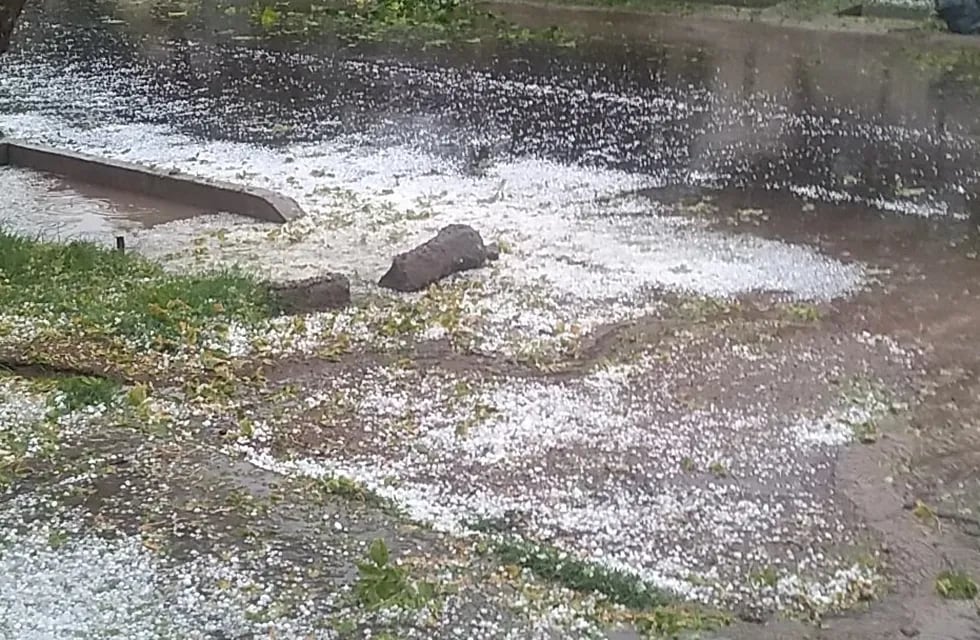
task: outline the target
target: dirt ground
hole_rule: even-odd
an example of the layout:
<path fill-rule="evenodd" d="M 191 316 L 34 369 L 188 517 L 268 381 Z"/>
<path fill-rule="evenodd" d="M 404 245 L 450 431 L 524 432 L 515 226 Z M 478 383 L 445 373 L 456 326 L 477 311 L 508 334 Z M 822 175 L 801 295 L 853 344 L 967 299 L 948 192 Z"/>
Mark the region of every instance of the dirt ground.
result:
<path fill-rule="evenodd" d="M 836 306 L 828 318 L 831 332 L 871 331 L 914 342 L 922 349 L 908 411 L 893 415 L 882 427 L 881 437 L 874 444 L 854 445 L 840 454 L 831 482 L 855 507 L 855 516 L 865 521 L 885 547 L 892 584 L 888 595 L 864 612 L 826 620 L 816 628 L 789 622 L 773 622 L 761 628 L 729 629 L 720 638 L 975 638 L 980 630 L 973 603 L 951 603 L 936 596 L 935 576 L 946 569 L 978 572 L 978 477 L 976 461 L 980 420 L 977 413 L 977 315 L 980 311 L 974 233 L 967 224 L 949 226 L 916 220 L 897 221 L 863 211 L 817 205 L 811 215 L 777 214 L 760 226 L 750 225 L 752 232 L 817 243 L 826 251 L 868 261 L 886 270 L 880 290 Z M 761 202 L 758 195 L 735 194 L 718 200 L 725 209 Z M 776 209 L 795 210 L 794 203 L 769 195 Z"/>

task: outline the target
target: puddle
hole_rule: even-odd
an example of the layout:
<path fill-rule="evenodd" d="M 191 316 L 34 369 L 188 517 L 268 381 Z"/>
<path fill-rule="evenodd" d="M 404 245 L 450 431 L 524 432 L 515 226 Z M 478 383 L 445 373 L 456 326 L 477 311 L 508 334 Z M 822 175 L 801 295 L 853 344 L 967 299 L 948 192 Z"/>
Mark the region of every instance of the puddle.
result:
<path fill-rule="evenodd" d="M 205 211 L 124 191 L 66 180 L 56 176 L 23 168 L 5 166 L 0 168 L 0 189 L 4 194 L 4 205 L 0 223 L 10 230 L 30 236 L 37 236 L 51 240 L 66 240 L 83 239 L 103 244 L 114 245 L 116 236 L 130 234 L 138 230 L 201 215 Z"/>

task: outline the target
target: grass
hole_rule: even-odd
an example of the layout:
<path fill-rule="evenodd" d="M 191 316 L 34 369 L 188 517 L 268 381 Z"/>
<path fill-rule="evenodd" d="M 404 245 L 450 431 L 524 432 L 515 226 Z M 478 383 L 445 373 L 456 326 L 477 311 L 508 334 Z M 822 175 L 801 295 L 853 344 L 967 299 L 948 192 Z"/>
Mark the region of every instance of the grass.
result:
<path fill-rule="evenodd" d="M 938 575 L 935 583 L 937 592 L 942 598 L 953 600 L 971 600 L 977 597 L 980 592 L 977 584 L 972 577 L 961 571 L 955 571 L 951 570 L 942 572 Z"/>
<path fill-rule="evenodd" d="M 774 567 L 770 566 L 767 566 L 754 572 L 750 577 L 750 581 L 754 584 L 773 589 L 778 585 L 779 579 L 778 573 Z"/>
<path fill-rule="evenodd" d="M 673 596 L 629 573 L 609 568 L 576 558 L 555 548 L 512 538 L 497 537 L 492 548 L 503 564 L 528 570 L 539 578 L 576 592 L 596 594 L 602 597 L 607 605 L 614 605 L 610 619 L 630 623 L 647 638 L 698 637 L 689 635 L 720 628 L 730 624 L 732 618 L 724 613 L 693 605 L 678 604 Z"/>
<path fill-rule="evenodd" d="M 853 435 L 856 440 L 863 444 L 872 444 L 878 441 L 880 437 L 880 432 L 874 420 L 869 419 L 855 423 L 851 425 Z"/>
<path fill-rule="evenodd" d="M 558 27 L 546 29 L 526 29 L 475 7 L 473 2 L 465 0 L 254 0 L 248 3 L 225 0 L 216 4 L 217 13 L 222 14 L 237 31 L 229 33 L 233 41 L 244 41 L 271 38 L 310 40 L 329 35 L 350 41 L 393 39 L 420 41 L 429 47 L 450 43 L 478 43 L 484 39 L 514 41 L 546 40 L 569 46 L 575 43 Z M 212 25 L 199 6 L 189 5 L 179 12 L 157 12 L 151 16 L 156 22 L 170 25 L 178 24 L 193 28 Z M 248 29 L 241 29 L 242 18 L 246 18 Z"/>
<path fill-rule="evenodd" d="M 73 412 L 89 406 L 102 405 L 108 407 L 114 402 L 120 392 L 120 386 L 115 381 L 103 378 L 83 376 L 74 376 L 58 379 L 55 384 L 57 395 L 52 396 L 52 400 L 56 402 L 59 408 L 67 412 Z"/>
<path fill-rule="evenodd" d="M 729 474 L 728 470 L 724 463 L 720 461 L 715 461 L 710 464 L 708 468 L 709 472 L 718 478 L 726 478 Z"/>
<path fill-rule="evenodd" d="M 62 329 L 75 329 L 142 340 L 156 346 L 172 346 L 179 343 L 195 343 L 202 329 L 215 327 L 232 319 L 247 322 L 267 318 L 274 310 L 274 301 L 266 288 L 245 275 L 230 271 L 201 275 L 169 275 L 158 265 L 133 255 L 109 250 L 84 242 L 60 244 L 30 239 L 0 229 L 0 308 L 12 310 L 35 321 L 44 321 Z"/>
<path fill-rule="evenodd" d="M 495 551 L 502 562 L 528 569 L 540 578 L 558 584 L 574 591 L 595 593 L 604 596 L 612 603 L 636 610 L 647 610 L 670 604 L 672 598 L 666 593 L 631 574 L 581 560 L 552 547 L 534 544 L 514 539 L 502 538 L 495 543 Z"/>
<path fill-rule="evenodd" d="M 936 75 L 939 79 L 975 93 L 980 87 L 980 51 L 971 47 L 962 47 L 948 50 L 922 49 L 909 50 L 908 54 L 915 66 L 921 71 Z"/>
<path fill-rule="evenodd" d="M 912 510 L 912 514 L 921 522 L 940 529 L 940 521 L 934 509 L 924 502 L 920 500 L 917 500 L 913 509 Z"/>
<path fill-rule="evenodd" d="M 731 623 L 730 617 L 725 614 L 712 611 L 707 611 L 693 606 L 667 605 L 633 617 L 633 621 L 641 632 L 648 638 L 699 638 L 698 632 L 719 629 Z"/>
<path fill-rule="evenodd" d="M 811 304 L 806 304 L 799 303 L 795 304 L 789 304 L 782 308 L 782 311 L 789 320 L 802 323 L 814 323 L 821 320 L 822 314 L 819 308 Z"/>
<path fill-rule="evenodd" d="M 357 481 L 343 476 L 328 476 L 311 480 L 303 489 L 322 503 L 328 496 L 340 497 L 352 502 L 361 504 L 395 514 L 401 512 L 392 501 L 378 494 Z"/>

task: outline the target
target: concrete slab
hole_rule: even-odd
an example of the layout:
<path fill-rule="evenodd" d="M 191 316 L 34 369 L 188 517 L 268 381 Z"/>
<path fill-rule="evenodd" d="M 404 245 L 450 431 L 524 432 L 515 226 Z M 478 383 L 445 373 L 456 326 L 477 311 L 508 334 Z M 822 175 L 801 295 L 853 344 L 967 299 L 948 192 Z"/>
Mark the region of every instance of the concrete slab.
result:
<path fill-rule="evenodd" d="M 304 212 L 298 204 L 290 198 L 268 190 L 225 182 L 200 178 L 177 172 L 166 172 L 130 163 L 62 150 L 11 139 L 0 139 L 0 165 L 11 165 L 54 174 L 83 182 L 137 193 L 142 195 L 180 203 L 211 211 L 237 214 L 268 222 L 283 223 L 301 216 Z"/>

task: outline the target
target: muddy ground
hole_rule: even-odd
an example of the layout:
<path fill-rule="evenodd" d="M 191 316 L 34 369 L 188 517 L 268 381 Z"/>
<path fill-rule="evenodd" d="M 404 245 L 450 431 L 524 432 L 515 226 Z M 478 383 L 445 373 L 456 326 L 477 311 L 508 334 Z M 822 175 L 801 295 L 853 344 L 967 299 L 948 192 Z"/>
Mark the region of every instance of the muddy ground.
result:
<path fill-rule="evenodd" d="M 0 413 L 8 488 L 0 508 L 0 629 L 6 637 L 443 638 L 698 636 L 708 638 L 980 638 L 974 592 L 939 593 L 945 571 L 980 578 L 977 472 L 977 239 L 968 219 L 979 167 L 972 86 L 947 65 L 906 67 L 916 56 L 899 36 L 860 36 L 691 19 L 624 42 L 601 32 L 579 43 L 408 47 L 403 44 L 228 43 L 214 28 L 153 29 L 51 2 L 27 20 L 24 43 L 0 72 L 0 127 L 19 137 L 276 189 L 299 200 L 310 216 L 277 229 L 219 214 L 193 218 L 155 202 L 134 208 L 91 188 L 5 170 L 18 210 L 3 213 L 8 225 L 60 237 L 49 211 L 75 211 L 72 232 L 106 243 L 121 231 L 135 250 L 181 272 L 236 264 L 265 278 L 290 279 L 339 269 L 352 276 L 353 308 L 232 328 L 173 358 L 137 345 L 111 354 L 62 346 L 29 315 L 12 308 L 0 315 L 0 350 L 111 374 L 124 382 L 119 394 L 80 404 L 38 367 L 18 367 L 2 380 Z M 469 222 L 505 248 L 500 261 L 420 295 L 394 296 L 374 286 L 391 256 L 451 222 Z M 470 175 L 460 163 L 473 139 L 495 149 L 486 175 Z"/>

